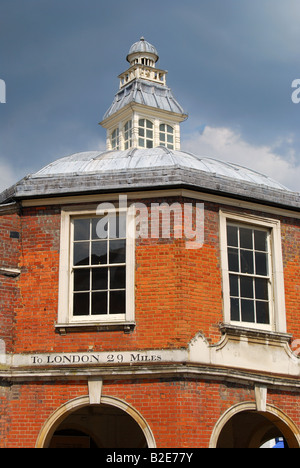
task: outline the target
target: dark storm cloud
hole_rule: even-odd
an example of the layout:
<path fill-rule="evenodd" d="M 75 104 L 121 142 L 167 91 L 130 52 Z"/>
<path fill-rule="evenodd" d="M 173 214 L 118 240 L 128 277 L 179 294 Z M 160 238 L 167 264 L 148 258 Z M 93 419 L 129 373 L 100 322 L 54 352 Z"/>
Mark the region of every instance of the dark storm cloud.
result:
<path fill-rule="evenodd" d="M 204 124 L 214 127 L 225 127 L 235 130 L 251 145 L 272 145 L 277 141 L 277 150 L 284 159 L 293 154 L 296 163 L 300 164 L 300 150 L 299 131 L 300 107 L 291 102 L 291 82 L 300 76 L 300 27 L 300 6 L 298 0 L 189 0 L 185 2 L 177 0 L 153 1 L 135 0 L 86 0 L 0 0 L 0 78 L 5 80 L 7 87 L 7 104 L 0 104 L 0 166 L 5 167 L 11 179 L 22 177 L 26 172 L 36 170 L 54 159 L 73 152 L 102 148 L 105 143 L 105 133 L 98 125 L 118 88 L 117 75 L 127 68 L 126 57 L 129 47 L 143 35 L 158 48 L 160 56 L 159 66 L 169 70 L 168 82 L 178 100 L 191 116 L 182 127 L 184 141 L 200 126 Z"/>

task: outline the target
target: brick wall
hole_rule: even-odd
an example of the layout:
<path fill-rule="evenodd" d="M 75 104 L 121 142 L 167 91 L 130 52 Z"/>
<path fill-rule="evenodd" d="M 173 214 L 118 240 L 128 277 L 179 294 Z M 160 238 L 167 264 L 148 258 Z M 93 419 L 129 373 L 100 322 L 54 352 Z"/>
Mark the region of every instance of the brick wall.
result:
<path fill-rule="evenodd" d="M 20 300 L 20 292 L 18 286 L 18 278 L 1 274 L 0 277 L 0 339 L 5 341 L 7 353 L 13 349 L 15 312 Z M 0 214 L 0 268 L 18 268 L 20 262 L 22 235 L 20 218 L 18 212 L 14 210 L 9 213 Z"/>
<path fill-rule="evenodd" d="M 185 249 L 185 239 L 138 239 L 136 245 L 136 258 L 135 311 L 137 327 L 131 335 L 126 335 L 120 331 L 93 333 L 79 333 L 62 336 L 55 334 L 54 325 L 57 319 L 59 262 L 60 226 L 60 208 L 52 207 L 23 209 L 21 222 L 16 214 L 0 217 L 3 262 L 21 266 L 22 274 L 17 280 L 0 276 L 0 286 L 4 292 L 1 296 L 2 306 L 3 311 L 1 325 L 3 330 L 5 320 L 15 314 L 15 342 L 14 349 L 15 353 L 53 351 L 62 352 L 87 351 L 92 349 L 96 351 L 159 348 L 175 348 L 187 345 L 200 330 L 209 341 L 216 343 L 220 338 L 218 324 L 223 321 L 219 234 L 219 206 L 212 203 L 205 203 L 205 241 L 202 249 L 194 250 Z M 299 220 L 282 218 L 282 232 L 288 331 L 296 338 L 300 338 L 300 316 L 299 312 L 300 286 L 300 231 Z M 173 203 L 174 199 L 142 200 L 149 208 L 152 202 L 159 203 L 164 202 Z M 22 239 L 10 239 L 9 232 L 13 229 L 22 231 Z M 11 335 L 11 328 L 7 328 L 8 332 L 5 336 Z M 175 199 L 183 204 L 185 199 Z"/>
<path fill-rule="evenodd" d="M 287 325 L 289 333 L 293 333 L 294 339 L 300 339 L 300 224 L 299 220 L 289 219 L 284 218 L 282 222 L 282 238 L 283 256 L 284 268 L 285 292 L 287 315 Z"/>
<path fill-rule="evenodd" d="M 174 380 L 159 379 L 155 380 L 119 381 L 105 382 L 103 388 L 103 395 L 118 398 L 125 401 L 143 415 L 151 429 L 158 448 L 208 448 L 214 427 L 222 414 L 233 406 L 245 402 L 255 402 L 254 389 L 252 385 L 242 386 L 217 382 Z M 74 398 L 87 395 L 87 382 L 70 381 L 69 382 L 35 383 L 29 383 L 22 385 L 15 385 L 5 391 L 8 397 L 7 406 L 10 418 L 3 416 L 4 420 L 5 439 L 1 438 L 0 443 L 1 448 L 11 448 L 34 447 L 36 443 L 39 433 L 45 422 L 56 409 Z M 285 414 L 300 426 L 300 419 L 298 395 L 293 393 L 286 392 L 268 391 L 268 404 L 280 407 Z"/>
<path fill-rule="evenodd" d="M 38 350 L 46 349 L 52 345 L 50 335 L 54 335 L 54 323 L 57 319 L 58 285 L 60 228 L 60 209 L 51 208 L 24 209 L 22 216 L 22 255 L 20 264 L 22 272 L 18 282 L 20 294 L 20 300 L 16 309 L 16 333 L 15 352 L 30 352 L 34 347 Z"/>
<path fill-rule="evenodd" d="M 71 333 L 64 336 L 55 333 L 54 325 L 57 318 L 60 234 L 60 207 L 54 207 L 23 208 L 20 218 L 17 212 L 0 216 L 0 266 L 21 268 L 22 273 L 17 279 L 0 275 L 0 338 L 5 339 L 8 351 L 18 353 L 108 351 L 185 347 L 200 330 L 212 344 L 220 341 L 219 322 L 223 321 L 220 260 L 219 221 L 219 205 L 205 202 L 205 240 L 202 250 L 186 250 L 184 239 L 137 239 L 136 246 L 135 314 L 137 327 L 132 334 L 127 335 L 120 331 L 94 333 L 88 332 Z M 220 416 L 233 405 L 245 401 L 255 401 L 253 386 L 241 386 L 211 381 L 153 379 L 132 381 L 105 381 L 103 393 L 123 399 L 139 411 L 147 421 L 153 431 L 158 447 L 207 447 L 214 427 Z M 15 385 L 4 384 L 0 389 L 0 446 L 15 447 L 33 447 L 43 423 L 59 406 L 78 396 L 88 395 L 87 382 L 26 382 Z M 294 339 L 300 339 L 300 220 L 281 217 L 288 332 L 293 334 Z M 278 392 L 274 390 L 268 394 L 268 402 L 278 406 L 300 426 L 298 393 Z M 142 200 L 149 208 L 152 201 L 156 203 L 177 201 L 184 203 L 184 199 Z M 19 239 L 11 236 L 11 232 L 20 232 Z M 276 215 L 256 213 L 271 218 Z M 238 212 L 243 210 L 226 207 Z"/>

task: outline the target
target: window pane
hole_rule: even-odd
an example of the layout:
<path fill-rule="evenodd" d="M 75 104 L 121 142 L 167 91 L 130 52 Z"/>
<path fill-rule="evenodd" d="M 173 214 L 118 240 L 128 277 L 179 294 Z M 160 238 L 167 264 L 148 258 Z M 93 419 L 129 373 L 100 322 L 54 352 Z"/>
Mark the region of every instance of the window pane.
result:
<path fill-rule="evenodd" d="M 245 273 L 252 274 L 254 273 L 253 254 L 253 252 L 252 251 L 242 250 L 240 251 L 241 255 L 241 273 Z"/>
<path fill-rule="evenodd" d="M 126 246 L 127 214 L 122 212 L 115 215 L 111 215 L 73 220 L 74 233 L 73 240 L 73 263 L 72 267 L 73 297 L 73 316 L 103 316 L 110 314 L 126 314 Z M 153 135 L 152 130 L 147 130 L 149 135 Z M 116 264 L 123 264 L 117 267 Z"/>
<path fill-rule="evenodd" d="M 269 294 L 270 286 L 269 258 L 268 231 L 253 228 L 245 226 L 231 225 L 228 222 L 227 227 L 228 260 L 231 310 L 231 320 L 243 323 L 270 325 L 270 311 Z"/>
<path fill-rule="evenodd" d="M 160 131 L 163 132 L 165 131 L 165 124 L 160 124 Z"/>
<path fill-rule="evenodd" d="M 146 122 L 146 126 L 148 129 L 152 129 L 153 127 L 153 125 L 151 121 L 147 120 Z"/>
<path fill-rule="evenodd" d="M 241 228 L 240 229 L 240 247 L 242 248 L 249 249 L 253 249 L 252 231 L 251 229 Z"/>
<path fill-rule="evenodd" d="M 240 278 L 241 290 L 241 297 L 246 298 L 254 298 L 253 283 L 253 279 L 251 278 L 246 277 L 242 277 Z"/>
<path fill-rule="evenodd" d="M 255 322 L 254 307 L 254 301 L 246 300 L 241 299 L 241 305 L 242 321 L 244 322 L 253 323 Z"/>
<path fill-rule="evenodd" d="M 95 292 L 93 293 L 92 294 L 92 315 L 106 315 L 107 313 L 107 300 L 108 292 Z"/>
<path fill-rule="evenodd" d="M 239 296 L 239 277 L 235 275 L 230 275 L 230 296 L 240 297 Z"/>
<path fill-rule="evenodd" d="M 148 139 L 152 139 L 153 137 L 153 131 L 149 130 L 146 131 L 146 136 Z"/>
<path fill-rule="evenodd" d="M 126 238 L 126 215 L 127 214 L 123 213 L 116 217 L 116 237 L 117 239 Z"/>
<path fill-rule="evenodd" d="M 125 291 L 116 291 L 114 292 L 110 292 L 110 314 L 125 314 L 126 308 L 126 296 Z"/>
<path fill-rule="evenodd" d="M 74 270 L 74 291 L 88 291 L 90 288 L 90 269 L 78 269 Z"/>
<path fill-rule="evenodd" d="M 167 131 L 168 133 L 172 133 L 173 135 L 173 128 L 171 126 L 167 125 Z"/>
<path fill-rule="evenodd" d="M 145 144 L 144 139 L 140 138 L 139 139 L 139 146 L 141 147 L 145 147 Z"/>
<path fill-rule="evenodd" d="M 229 248 L 228 250 L 228 254 L 229 270 L 233 272 L 239 272 L 239 260 L 238 249 Z"/>
<path fill-rule="evenodd" d="M 93 291 L 98 290 L 104 290 L 108 289 L 108 268 L 94 268 L 92 272 L 92 289 Z"/>
<path fill-rule="evenodd" d="M 139 125 L 140 127 L 144 127 L 145 123 L 145 119 L 139 119 Z"/>
<path fill-rule="evenodd" d="M 93 242 L 92 244 L 92 248 L 91 263 L 93 265 L 100 265 L 107 264 L 107 241 L 106 240 L 104 241 Z"/>
<path fill-rule="evenodd" d="M 268 275 L 267 255 L 268 254 L 257 252 L 255 253 L 256 265 L 256 273 L 257 275 L 266 276 Z"/>
<path fill-rule="evenodd" d="M 238 228 L 234 226 L 229 226 L 228 224 L 227 229 L 227 238 L 228 246 L 237 247 L 238 247 Z"/>
<path fill-rule="evenodd" d="M 268 288 L 268 280 L 255 278 L 255 293 L 256 299 L 264 300 L 268 300 L 269 299 Z"/>
<path fill-rule="evenodd" d="M 90 238 L 90 220 L 88 219 L 75 219 L 74 222 L 74 239 L 75 241 L 84 240 L 89 240 Z"/>
<path fill-rule="evenodd" d="M 110 241 L 110 247 L 109 260 L 110 264 L 117 263 L 125 263 L 126 261 L 126 240 L 124 239 L 123 239 L 114 240 Z"/>
<path fill-rule="evenodd" d="M 144 137 L 145 135 L 145 133 L 144 129 L 140 128 L 139 129 L 139 136 Z"/>
<path fill-rule="evenodd" d="M 75 294 L 74 293 L 74 297 L 73 314 L 75 316 L 85 316 L 89 315 L 89 293 L 79 293 Z"/>
<path fill-rule="evenodd" d="M 74 266 L 89 265 L 89 242 L 82 242 L 78 243 L 74 243 L 74 258 L 73 263 L 74 261 Z"/>
<path fill-rule="evenodd" d="M 125 131 L 128 132 L 126 131 L 131 130 L 132 126 L 132 121 L 130 120 L 131 121 L 127 121 L 125 125 Z"/>
<path fill-rule="evenodd" d="M 257 250 L 267 252 L 267 233 L 262 231 L 254 231 L 255 243 L 255 250 Z"/>
<path fill-rule="evenodd" d="M 167 140 L 169 143 L 173 143 L 173 136 L 171 135 L 167 135 Z"/>
<path fill-rule="evenodd" d="M 256 309 L 257 319 L 257 323 L 264 324 L 268 324 L 270 323 L 269 312 L 269 306 L 268 302 L 256 302 Z"/>
<path fill-rule="evenodd" d="M 231 320 L 234 321 L 240 321 L 239 303 L 239 299 L 231 299 Z"/>
<path fill-rule="evenodd" d="M 149 148 L 153 148 L 153 141 L 149 140 L 147 140 L 146 143 L 146 147 Z"/>
<path fill-rule="evenodd" d="M 122 266 L 123 267 L 111 267 L 110 270 L 110 289 L 122 289 L 126 287 L 126 268 Z"/>
<path fill-rule="evenodd" d="M 165 142 L 165 134 L 161 133 L 160 134 L 160 140 L 161 142 Z"/>

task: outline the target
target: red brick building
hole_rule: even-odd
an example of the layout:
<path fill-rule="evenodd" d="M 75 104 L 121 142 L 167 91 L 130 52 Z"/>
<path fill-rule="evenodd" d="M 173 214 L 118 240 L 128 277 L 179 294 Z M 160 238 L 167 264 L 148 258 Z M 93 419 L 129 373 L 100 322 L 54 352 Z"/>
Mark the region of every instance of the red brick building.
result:
<path fill-rule="evenodd" d="M 0 390 L 0 447 L 166 448 L 173 447 L 257 447 L 280 436 L 289 448 L 300 448 L 300 360 L 300 205 L 299 194 L 292 192 L 265 176 L 244 168 L 180 151 L 180 124 L 187 116 L 166 85 L 166 72 L 156 68 L 157 50 L 143 39 L 132 46 L 127 58 L 131 67 L 120 76 L 120 89 L 101 123 L 107 130 L 107 151 L 80 153 L 58 160 L 21 181 L 0 195 L 0 334 L 1 341 Z"/>

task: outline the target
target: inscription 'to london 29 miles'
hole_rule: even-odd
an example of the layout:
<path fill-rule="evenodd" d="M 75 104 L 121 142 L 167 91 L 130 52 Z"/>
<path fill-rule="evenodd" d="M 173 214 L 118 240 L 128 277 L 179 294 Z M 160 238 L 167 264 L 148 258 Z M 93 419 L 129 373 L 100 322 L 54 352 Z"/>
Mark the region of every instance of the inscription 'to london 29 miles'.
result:
<path fill-rule="evenodd" d="M 31 365 L 37 365 L 41 366 L 50 365 L 81 365 L 85 364 L 92 365 L 100 364 L 133 363 L 159 362 L 163 360 L 163 356 L 161 354 L 130 352 L 124 353 L 90 353 L 82 354 L 84 353 L 72 354 L 48 354 L 50 355 L 39 354 L 30 356 Z"/>
<path fill-rule="evenodd" d="M 5 355 L 5 364 L 14 367 L 35 367 L 39 366 L 43 367 L 54 366 L 93 366 L 97 365 L 140 364 L 170 362 L 182 362 L 188 360 L 188 354 L 186 350 L 181 349 L 179 350 L 159 350 L 112 352 L 98 352 L 72 353 L 43 353 L 27 354 Z"/>

